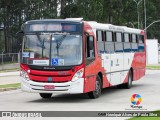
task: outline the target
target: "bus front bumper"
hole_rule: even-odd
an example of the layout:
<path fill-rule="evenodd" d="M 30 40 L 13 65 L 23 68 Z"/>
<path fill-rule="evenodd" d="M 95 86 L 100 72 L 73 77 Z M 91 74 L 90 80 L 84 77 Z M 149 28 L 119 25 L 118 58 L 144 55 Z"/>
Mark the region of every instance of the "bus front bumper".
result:
<path fill-rule="evenodd" d="M 50 83 L 38 82 L 30 80 L 27 80 L 22 77 L 21 78 L 21 89 L 26 92 L 30 92 L 43 93 L 65 93 L 72 94 L 83 93 L 84 87 L 84 78 L 80 78 L 73 82 L 72 81 L 61 83 Z"/>

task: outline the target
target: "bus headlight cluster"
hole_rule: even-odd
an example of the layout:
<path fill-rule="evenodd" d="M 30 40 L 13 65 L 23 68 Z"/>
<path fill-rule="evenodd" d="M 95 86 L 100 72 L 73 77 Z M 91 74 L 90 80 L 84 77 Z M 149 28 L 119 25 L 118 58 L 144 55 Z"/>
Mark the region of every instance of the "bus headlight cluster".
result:
<path fill-rule="evenodd" d="M 25 80 L 29 80 L 29 77 L 26 71 L 22 70 L 20 72 L 20 76 L 24 78 Z"/>
<path fill-rule="evenodd" d="M 84 68 L 83 68 L 79 70 L 74 74 L 74 75 L 72 79 L 72 81 L 76 81 L 78 79 L 83 77 L 84 72 Z"/>

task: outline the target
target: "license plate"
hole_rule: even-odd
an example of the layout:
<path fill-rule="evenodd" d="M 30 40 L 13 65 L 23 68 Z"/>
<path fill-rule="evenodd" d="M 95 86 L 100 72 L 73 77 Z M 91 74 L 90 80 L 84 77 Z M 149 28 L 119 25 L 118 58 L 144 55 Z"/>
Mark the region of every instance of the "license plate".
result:
<path fill-rule="evenodd" d="M 55 89 L 55 86 L 53 85 L 46 85 L 45 84 L 44 89 L 48 90 Z"/>

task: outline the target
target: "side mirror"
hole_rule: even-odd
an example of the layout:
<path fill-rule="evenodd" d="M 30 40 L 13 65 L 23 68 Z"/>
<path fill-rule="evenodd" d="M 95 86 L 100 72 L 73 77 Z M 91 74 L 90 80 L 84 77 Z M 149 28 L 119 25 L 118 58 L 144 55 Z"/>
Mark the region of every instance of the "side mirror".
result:
<path fill-rule="evenodd" d="M 18 35 L 23 36 L 24 34 L 24 32 L 22 31 L 20 31 L 16 33 L 16 36 L 20 36 Z"/>
<path fill-rule="evenodd" d="M 89 33 L 85 32 L 83 33 L 87 36 L 89 36 Z"/>

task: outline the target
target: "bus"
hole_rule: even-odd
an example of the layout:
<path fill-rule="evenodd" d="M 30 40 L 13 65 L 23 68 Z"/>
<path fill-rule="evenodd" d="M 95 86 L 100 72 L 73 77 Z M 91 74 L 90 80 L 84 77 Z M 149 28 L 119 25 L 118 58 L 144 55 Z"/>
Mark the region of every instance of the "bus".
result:
<path fill-rule="evenodd" d="M 53 96 L 51 95 L 56 93 L 71 94 L 82 94 L 80 93 L 88 94 L 89 98 L 93 99 L 98 98 L 101 94 L 102 89 L 107 87 L 116 86 L 129 89 L 132 85 L 132 82 L 138 80 L 145 75 L 146 59 L 146 39 L 144 30 L 137 29 L 124 26 L 119 26 L 108 24 L 98 23 L 94 21 L 85 21 L 80 18 L 69 18 L 67 19 L 53 19 L 33 20 L 25 22 L 22 27 L 22 31 L 18 32 L 23 34 L 23 40 L 20 64 L 21 87 L 23 91 L 30 92 L 34 92 L 39 93 L 42 98 L 49 98 Z"/>

